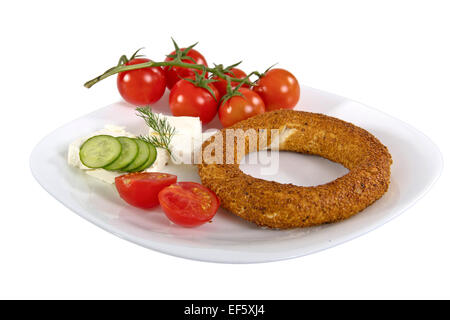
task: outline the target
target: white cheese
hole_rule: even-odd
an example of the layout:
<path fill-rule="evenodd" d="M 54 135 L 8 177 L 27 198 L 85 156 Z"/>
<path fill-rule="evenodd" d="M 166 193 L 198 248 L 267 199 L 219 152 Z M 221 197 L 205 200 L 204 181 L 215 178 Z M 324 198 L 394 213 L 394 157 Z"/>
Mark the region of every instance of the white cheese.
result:
<path fill-rule="evenodd" d="M 114 184 L 115 182 L 115 178 L 125 173 L 121 173 L 113 171 L 109 171 L 102 169 L 92 169 L 90 170 L 85 170 L 85 173 L 90 176 L 95 178 L 103 182 L 110 184 Z"/>
<path fill-rule="evenodd" d="M 172 154 L 171 161 L 176 163 L 193 164 L 193 154 L 194 152 L 202 142 L 202 125 L 200 119 L 197 117 L 180 117 L 161 115 L 162 117 L 166 118 L 170 125 L 175 128 L 175 133 L 171 141 L 170 147 Z M 153 135 L 158 134 L 152 129 L 149 130 L 149 135 Z"/>
<path fill-rule="evenodd" d="M 144 171 L 149 172 L 164 172 L 165 167 L 169 162 L 178 163 L 192 164 L 194 159 L 193 154 L 201 149 L 201 143 L 217 131 L 202 133 L 202 125 L 199 117 L 179 117 L 160 115 L 166 118 L 170 125 L 176 129 L 170 145 L 173 156 L 172 158 L 165 149 L 157 148 L 157 157 L 152 165 Z M 85 141 L 91 137 L 97 135 L 106 134 L 104 135 L 134 137 L 136 136 L 126 131 L 124 127 L 112 125 L 106 125 L 103 129 L 97 131 L 87 136 L 77 139 L 69 145 L 68 154 L 67 158 L 69 165 L 76 167 L 83 170 L 88 175 L 106 183 L 113 184 L 116 177 L 125 174 L 122 172 L 110 171 L 102 169 L 92 169 L 84 166 L 80 160 L 79 155 L 80 148 Z M 151 128 L 148 134 L 152 135 L 156 134 Z"/>
<path fill-rule="evenodd" d="M 85 141 L 84 138 L 81 138 L 76 140 L 69 145 L 68 152 L 68 156 L 67 160 L 69 165 L 85 170 L 89 169 L 88 167 L 84 166 L 80 160 L 79 154 L 80 148 L 84 141 Z"/>
<path fill-rule="evenodd" d="M 161 148 L 156 148 L 157 150 L 157 157 L 152 165 L 144 171 L 147 172 L 162 172 L 169 161 L 169 155 L 167 151 L 165 149 Z"/>

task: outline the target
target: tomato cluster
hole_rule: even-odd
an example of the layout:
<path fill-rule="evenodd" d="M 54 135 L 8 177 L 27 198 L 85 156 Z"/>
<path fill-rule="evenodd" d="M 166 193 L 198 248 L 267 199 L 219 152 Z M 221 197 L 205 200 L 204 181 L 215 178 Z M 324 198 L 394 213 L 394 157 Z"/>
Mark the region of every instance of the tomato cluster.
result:
<path fill-rule="evenodd" d="M 293 109 L 300 99 L 300 86 L 294 75 L 287 70 L 278 68 L 270 69 L 262 74 L 257 73 L 259 79 L 254 83 L 243 80 L 249 78 L 245 72 L 235 67 L 227 69 L 224 74 L 237 81 L 230 81 L 230 86 L 225 79 L 215 74 L 208 75 L 206 71 L 201 75 L 207 82 L 200 85 L 194 80 L 199 74 L 199 70 L 185 66 L 167 66 L 162 67 L 156 66 L 120 72 L 117 79 L 118 89 L 124 100 L 135 105 L 146 105 L 154 103 L 162 97 L 166 87 L 170 90 L 169 105 L 173 116 L 186 116 L 199 117 L 203 124 L 209 123 L 218 112 L 221 123 L 225 128 L 237 122 L 265 112 L 280 109 Z M 167 55 L 166 62 L 174 60 L 177 53 L 182 55 L 181 61 L 184 65 L 190 64 L 208 67 L 205 57 L 199 52 L 191 47 L 178 49 Z M 140 64 L 151 60 L 142 58 L 133 58 L 124 65 Z M 239 82 L 242 78 L 243 83 Z"/>

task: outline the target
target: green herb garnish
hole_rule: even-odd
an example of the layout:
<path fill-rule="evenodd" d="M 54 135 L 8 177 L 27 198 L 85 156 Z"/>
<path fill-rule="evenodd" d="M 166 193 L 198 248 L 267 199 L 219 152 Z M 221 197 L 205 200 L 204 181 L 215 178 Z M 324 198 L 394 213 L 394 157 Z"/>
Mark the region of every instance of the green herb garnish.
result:
<path fill-rule="evenodd" d="M 170 149 L 170 143 L 172 138 L 175 133 L 175 128 L 170 125 L 166 118 L 162 117 L 155 113 L 153 113 L 150 107 L 136 107 L 137 115 L 145 121 L 147 125 L 155 131 L 155 134 L 146 136 L 140 135 L 138 138 L 157 147 L 166 149 L 171 156 L 173 155 Z"/>

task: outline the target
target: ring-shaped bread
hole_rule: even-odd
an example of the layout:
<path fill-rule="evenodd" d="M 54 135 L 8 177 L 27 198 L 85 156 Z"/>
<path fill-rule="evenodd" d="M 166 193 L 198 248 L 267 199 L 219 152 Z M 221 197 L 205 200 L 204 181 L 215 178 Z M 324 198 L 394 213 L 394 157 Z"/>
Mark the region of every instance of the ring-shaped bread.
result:
<path fill-rule="evenodd" d="M 223 207 L 242 218 L 262 226 L 281 229 L 313 226 L 345 219 L 361 211 L 378 199 L 388 190 L 390 179 L 391 156 L 388 150 L 380 141 L 367 131 L 350 123 L 326 115 L 292 110 L 277 110 L 250 118 L 220 131 L 202 144 L 202 162 L 198 166 L 202 184 L 214 191 L 220 199 Z M 306 187 L 280 183 L 256 178 L 242 172 L 239 167 L 242 157 L 247 153 L 273 147 L 276 139 L 279 143 L 279 149 L 289 151 L 317 155 L 341 164 L 349 170 L 348 174 L 328 183 L 312 187 Z M 267 133 L 267 140 L 259 139 L 256 146 L 251 144 L 248 139 L 244 137 L 245 149 L 242 153 L 237 146 L 237 138 L 227 142 L 226 129 L 254 130 L 261 132 L 278 129 L 279 135 L 274 137 Z M 211 143 L 221 142 L 223 154 L 218 155 L 217 150 L 210 152 L 212 148 Z M 229 158 L 233 158 L 232 163 L 226 163 L 227 153 Z M 299 167 L 291 170 L 303 170 Z"/>

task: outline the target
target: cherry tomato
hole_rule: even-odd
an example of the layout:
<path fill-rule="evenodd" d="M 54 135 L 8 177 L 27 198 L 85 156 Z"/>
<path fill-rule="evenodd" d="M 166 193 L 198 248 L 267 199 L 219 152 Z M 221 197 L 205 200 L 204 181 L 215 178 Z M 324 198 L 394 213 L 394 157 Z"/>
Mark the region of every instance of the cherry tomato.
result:
<path fill-rule="evenodd" d="M 239 90 L 243 96 L 234 96 L 224 102 L 220 107 L 218 112 L 220 121 L 224 127 L 228 127 L 238 122 L 259 114 L 265 113 L 265 105 L 263 101 L 260 96 L 250 89 L 241 87 Z"/>
<path fill-rule="evenodd" d="M 165 173 L 149 172 L 139 172 L 122 175 L 115 178 L 115 185 L 121 198 L 131 205 L 144 209 L 155 207 L 159 203 L 158 194 L 161 190 L 177 181 L 177 176 Z"/>
<path fill-rule="evenodd" d="M 128 102 L 134 105 L 148 105 L 156 102 L 161 98 L 164 93 L 166 84 L 166 80 L 164 72 L 161 67 L 150 67 L 145 68 L 121 72 L 118 74 L 117 81 L 117 87 L 123 99 Z M 143 58 L 136 58 L 126 63 L 125 65 L 131 65 L 143 63 L 151 61 L 151 60 Z"/>
<path fill-rule="evenodd" d="M 218 81 L 214 82 L 214 86 L 218 89 L 220 97 L 219 99 L 221 99 L 227 92 L 227 81 L 224 79 L 217 77 L 219 76 L 214 76 L 213 79 Z M 226 75 L 228 75 L 231 77 L 235 78 L 244 79 L 247 75 L 245 72 L 240 69 L 236 68 L 232 68 L 230 73 L 226 73 Z M 231 82 L 231 87 L 236 87 L 239 83 L 240 82 Z M 245 84 L 240 87 L 244 87 L 249 88 L 249 85 Z"/>
<path fill-rule="evenodd" d="M 199 117 L 203 124 L 209 123 L 213 119 L 217 112 L 218 104 L 218 92 L 214 85 L 208 84 L 217 100 L 216 101 L 209 91 L 204 88 L 198 87 L 186 80 L 179 80 L 172 89 L 169 98 L 169 105 L 174 116 L 184 116 Z"/>
<path fill-rule="evenodd" d="M 193 76 L 195 76 L 195 72 L 200 73 L 200 70 L 193 69 L 182 67 L 175 66 L 171 67 L 167 66 L 164 69 L 167 81 L 167 87 L 170 91 L 176 83 L 182 78 L 187 78 Z M 202 54 L 194 49 L 190 49 L 186 56 L 192 57 L 196 64 L 200 64 L 208 67 L 206 60 Z M 194 62 L 189 59 L 182 59 L 182 62 L 193 64 Z M 173 58 L 167 57 L 164 61 L 169 61 L 173 60 Z M 175 50 L 169 54 L 171 55 L 175 54 Z M 185 51 L 185 48 L 182 48 L 181 51 Z"/>
<path fill-rule="evenodd" d="M 163 189 L 158 196 L 160 204 L 168 218 L 173 222 L 181 226 L 190 227 L 197 226 L 211 220 L 217 212 L 220 202 L 215 193 L 200 184 L 193 182 L 179 182 Z"/>
<path fill-rule="evenodd" d="M 298 82 L 294 75 L 292 75 L 289 71 L 282 69 L 271 69 L 262 77 L 257 81 L 257 85 L 252 89 L 260 95 L 264 102 L 266 107 L 266 111 L 270 111 L 280 109 L 291 109 L 295 107 L 299 100 L 300 96 L 300 87 Z"/>

